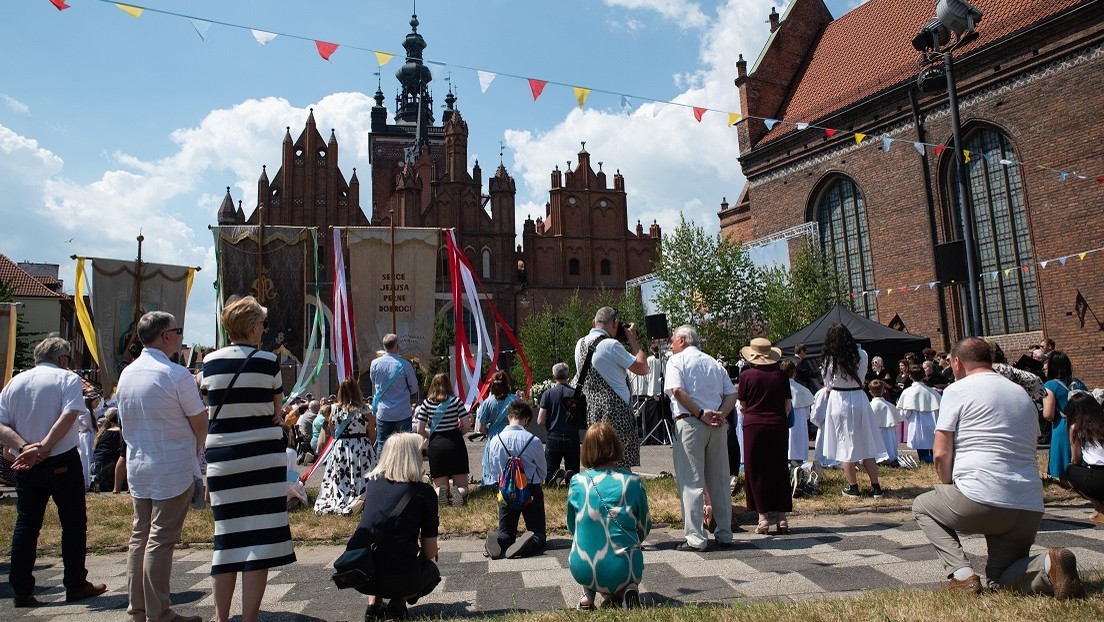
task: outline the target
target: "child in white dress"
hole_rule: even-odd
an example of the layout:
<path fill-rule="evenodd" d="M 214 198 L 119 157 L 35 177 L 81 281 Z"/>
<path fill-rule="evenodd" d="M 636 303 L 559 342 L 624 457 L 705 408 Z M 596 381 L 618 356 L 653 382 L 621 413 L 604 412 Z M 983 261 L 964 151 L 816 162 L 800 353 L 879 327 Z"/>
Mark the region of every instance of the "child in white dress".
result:
<path fill-rule="evenodd" d="M 887 464 L 891 466 L 898 466 L 898 433 L 897 426 L 903 419 L 902 415 L 894 405 L 883 397 L 888 390 L 888 386 L 883 380 L 872 380 L 869 385 L 869 391 L 872 396 L 871 407 L 874 413 L 876 422 L 881 430 L 881 434 L 886 450 L 884 454 L 880 454 L 877 459 L 880 464 Z"/>
<path fill-rule="evenodd" d="M 795 364 L 789 360 L 782 360 L 781 365 L 781 370 L 788 375 L 791 394 L 791 405 L 793 417 L 793 424 L 789 430 L 788 459 L 800 463 L 807 461 L 809 453 L 809 437 L 808 424 L 811 407 L 814 401 L 814 396 L 808 389 L 795 380 L 797 372 Z"/>
<path fill-rule="evenodd" d="M 908 423 L 907 445 L 916 450 L 919 459 L 928 463 L 933 463 L 934 432 L 940 401 L 940 394 L 923 383 L 924 373 L 920 366 L 914 365 L 908 369 L 912 384 L 902 392 L 897 404 L 897 408 Z"/>

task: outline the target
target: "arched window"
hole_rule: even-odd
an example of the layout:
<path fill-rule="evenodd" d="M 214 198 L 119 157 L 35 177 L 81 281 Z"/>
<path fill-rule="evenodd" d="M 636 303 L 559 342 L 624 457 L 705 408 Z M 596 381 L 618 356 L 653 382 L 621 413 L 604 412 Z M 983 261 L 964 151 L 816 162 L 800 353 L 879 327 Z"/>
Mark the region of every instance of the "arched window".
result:
<path fill-rule="evenodd" d="M 819 226 L 821 249 L 825 257 L 833 267 L 839 284 L 847 292 L 855 294 L 853 301 L 855 312 L 874 320 L 876 313 L 874 296 L 860 294 L 873 289 L 874 283 L 867 223 L 863 198 L 855 183 L 848 177 L 835 177 L 821 191 L 816 201 L 814 210 Z"/>
<path fill-rule="evenodd" d="M 609 259 L 602 259 L 600 262 L 600 276 L 607 276 L 611 275 L 611 263 Z"/>
<path fill-rule="evenodd" d="M 983 128 L 970 134 L 963 143 L 963 149 L 971 153 L 971 161 L 967 163 L 967 195 L 972 208 L 975 242 L 980 276 L 979 289 L 983 326 L 985 334 L 1002 334 L 1038 330 L 1041 326 L 1037 285 L 1033 269 L 1025 273 L 1021 266 L 1034 266 L 1020 167 L 1000 164 L 1017 160 L 1011 142 L 1005 135 L 991 128 Z M 954 157 L 950 157 L 943 171 L 943 181 L 949 201 L 952 222 L 958 239 L 963 235 L 955 177 Z"/>
<path fill-rule="evenodd" d="M 485 247 L 482 250 L 482 279 L 491 279 L 491 251 Z"/>
<path fill-rule="evenodd" d="M 576 258 L 570 258 L 568 264 L 568 271 L 570 276 L 579 276 L 580 272 L 580 261 Z"/>

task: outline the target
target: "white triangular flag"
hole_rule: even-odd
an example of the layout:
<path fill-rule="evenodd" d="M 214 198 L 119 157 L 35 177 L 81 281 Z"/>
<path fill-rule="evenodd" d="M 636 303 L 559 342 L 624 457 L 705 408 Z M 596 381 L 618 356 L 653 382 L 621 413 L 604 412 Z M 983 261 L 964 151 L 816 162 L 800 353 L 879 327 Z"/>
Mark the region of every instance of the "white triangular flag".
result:
<path fill-rule="evenodd" d="M 925 155 L 926 149 L 925 151 L 925 146 L 923 143 L 917 142 L 913 142 L 914 146 L 920 155 Z"/>
<path fill-rule="evenodd" d="M 652 116 L 657 117 L 661 110 L 665 108 L 668 104 L 667 102 L 663 102 L 655 101 L 652 111 Z"/>
<path fill-rule="evenodd" d="M 809 124 L 807 123 L 797 123 L 796 126 L 799 131 L 808 128 Z"/>
<path fill-rule="evenodd" d="M 274 33 L 254 29 L 250 29 L 254 37 L 260 45 L 264 46 L 278 36 Z"/>
<path fill-rule="evenodd" d="M 891 146 L 893 139 L 886 137 L 882 137 L 883 147 L 883 152 L 890 152 Z"/>
<path fill-rule="evenodd" d="M 484 93 L 486 93 L 490 85 L 497 75 L 496 73 L 479 70 L 477 70 L 477 73 L 481 90 Z"/>
<path fill-rule="evenodd" d="M 207 34 L 211 26 L 211 22 L 193 18 L 189 18 L 189 20 L 202 40 L 206 42 Z"/>

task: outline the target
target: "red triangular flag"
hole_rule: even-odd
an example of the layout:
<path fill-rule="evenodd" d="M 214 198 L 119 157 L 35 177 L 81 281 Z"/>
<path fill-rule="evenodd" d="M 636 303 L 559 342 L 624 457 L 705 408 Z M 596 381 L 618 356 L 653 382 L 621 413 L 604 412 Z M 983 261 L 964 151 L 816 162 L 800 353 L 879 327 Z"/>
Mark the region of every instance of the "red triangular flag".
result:
<path fill-rule="evenodd" d="M 333 53 L 338 49 L 339 45 L 337 44 L 315 40 L 316 46 L 318 52 L 322 58 L 328 61 Z"/>
<path fill-rule="evenodd" d="M 48 0 L 60 11 L 64 10 L 68 8 L 71 8 L 70 5 L 65 4 L 65 0 Z"/>
<path fill-rule="evenodd" d="M 548 82 L 541 80 L 533 79 L 529 78 L 528 80 L 533 98 L 534 102 L 539 98 Z"/>
<path fill-rule="evenodd" d="M 707 110 L 706 108 L 693 107 L 693 112 L 695 119 L 699 122 L 701 122 L 703 116 Z"/>
<path fill-rule="evenodd" d="M 947 147 L 939 145 L 934 147 L 934 152 L 936 157 L 939 157 L 946 148 Z"/>
<path fill-rule="evenodd" d="M 1104 184 L 1104 177 L 1098 177 L 1097 179 L 1096 177 L 1096 182 Z"/>
<path fill-rule="evenodd" d="M 837 132 L 837 130 L 828 128 L 829 129 L 825 129 L 825 133 L 827 138 L 832 138 Z"/>

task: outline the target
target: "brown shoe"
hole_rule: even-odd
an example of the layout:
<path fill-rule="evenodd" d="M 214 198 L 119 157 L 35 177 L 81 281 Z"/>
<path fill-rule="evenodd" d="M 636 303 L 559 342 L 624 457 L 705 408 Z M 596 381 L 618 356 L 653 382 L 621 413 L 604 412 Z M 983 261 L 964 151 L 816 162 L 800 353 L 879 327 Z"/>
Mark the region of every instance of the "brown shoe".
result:
<path fill-rule="evenodd" d="M 1076 558 L 1073 552 L 1064 548 L 1052 548 L 1048 552 L 1051 567 L 1047 574 L 1053 589 L 1053 594 L 1056 599 L 1063 600 L 1074 598 L 1083 598 L 1085 594 L 1085 589 L 1079 577 L 1076 565 Z"/>
<path fill-rule="evenodd" d="M 67 592 L 65 598 L 66 602 L 74 602 L 101 595 L 107 590 L 106 584 L 94 584 L 90 582 L 86 582 L 82 588 L 74 592 Z"/>
<path fill-rule="evenodd" d="M 981 594 L 982 587 L 979 575 L 973 574 L 965 579 L 959 580 L 952 576 L 948 583 L 946 584 L 945 589 L 949 591 L 977 594 Z"/>

